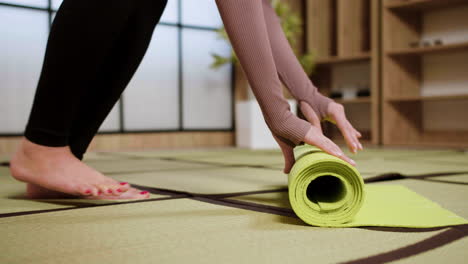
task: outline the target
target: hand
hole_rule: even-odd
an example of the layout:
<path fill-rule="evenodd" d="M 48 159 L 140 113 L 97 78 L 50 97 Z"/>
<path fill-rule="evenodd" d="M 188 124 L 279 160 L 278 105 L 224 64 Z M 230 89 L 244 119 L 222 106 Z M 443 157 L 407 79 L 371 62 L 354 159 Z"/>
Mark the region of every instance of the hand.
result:
<path fill-rule="evenodd" d="M 337 126 L 343 135 L 345 139 L 347 145 L 349 149 L 352 153 L 357 153 L 358 150 L 363 150 L 362 144 L 359 142 L 359 138 L 361 138 L 361 133 L 356 130 L 347 119 L 345 115 L 344 107 L 340 104 L 333 102 L 328 105 L 327 111 L 328 115 L 326 119 L 337 125 Z"/>
<path fill-rule="evenodd" d="M 323 134 L 321 127 L 320 120 L 315 112 L 310 105 L 304 102 L 300 102 L 300 109 L 306 118 L 312 125 L 304 139 L 305 143 L 316 146 L 329 154 L 337 157 L 355 166 L 355 162 L 344 154 L 339 147 Z M 355 130 L 346 118 L 344 113 L 344 109 L 342 105 L 333 102 L 328 105 L 328 115 L 327 119 L 336 124 L 344 136 L 348 146 L 353 153 L 357 153 L 357 149 L 363 149 L 358 140 L 362 135 L 356 130 Z M 282 150 L 285 161 L 284 173 L 289 173 L 295 162 L 293 147 L 274 135 L 274 137 Z"/>

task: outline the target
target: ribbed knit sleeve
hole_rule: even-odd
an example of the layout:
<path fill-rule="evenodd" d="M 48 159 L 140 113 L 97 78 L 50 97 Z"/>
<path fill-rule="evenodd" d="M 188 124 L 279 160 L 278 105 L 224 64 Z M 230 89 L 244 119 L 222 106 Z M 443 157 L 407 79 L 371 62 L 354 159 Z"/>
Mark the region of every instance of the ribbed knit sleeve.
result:
<path fill-rule="evenodd" d="M 320 119 L 324 119 L 327 115 L 327 108 L 329 103 L 334 101 L 327 97 L 323 96 L 313 84 L 303 69 L 296 57 L 281 27 L 280 21 L 274 10 L 268 0 L 260 0 L 263 4 L 263 14 L 267 27 L 270 44 L 277 71 L 281 79 L 291 93 L 299 102 L 303 101 L 309 104 L 316 113 Z"/>
<path fill-rule="evenodd" d="M 290 145 L 296 145 L 303 141 L 308 131 L 311 127 L 310 123 L 295 116 L 290 110 L 289 105 L 282 92 L 281 82 L 271 46 L 267 27 L 264 17 L 262 0 L 215 0 L 223 21 L 227 33 L 234 50 L 247 76 L 248 81 L 259 104 L 266 122 L 272 133 Z M 297 92 L 295 96 L 307 97 L 308 93 Z"/>

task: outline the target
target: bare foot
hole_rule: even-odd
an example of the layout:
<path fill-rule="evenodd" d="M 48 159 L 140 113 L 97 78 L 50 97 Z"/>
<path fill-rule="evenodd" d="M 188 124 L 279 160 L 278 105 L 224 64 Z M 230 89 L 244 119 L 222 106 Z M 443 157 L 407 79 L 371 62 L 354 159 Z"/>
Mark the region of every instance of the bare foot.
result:
<path fill-rule="evenodd" d="M 53 199 L 74 198 L 78 198 L 76 196 L 68 194 L 50 190 L 34 184 L 27 183 L 27 197 L 30 199 Z M 91 199 L 108 200 L 141 199 L 145 199 L 150 198 L 149 192 L 139 190 L 135 188 L 131 188 L 123 193 L 117 196 L 110 196 L 102 194 L 97 196 L 92 196 L 78 197 L 79 198 Z"/>
<path fill-rule="evenodd" d="M 82 162 L 73 155 L 68 147 L 49 147 L 35 144 L 24 138 L 23 139 L 20 146 L 10 162 L 10 170 L 13 177 L 18 180 L 28 183 L 28 194 L 32 197 L 39 198 L 40 191 L 35 190 L 33 185 L 42 187 L 48 190 L 63 193 L 74 196 L 87 197 L 87 196 L 102 197 L 107 197 L 120 195 L 130 189 L 129 183 L 119 183 L 113 179 L 105 176 Z"/>

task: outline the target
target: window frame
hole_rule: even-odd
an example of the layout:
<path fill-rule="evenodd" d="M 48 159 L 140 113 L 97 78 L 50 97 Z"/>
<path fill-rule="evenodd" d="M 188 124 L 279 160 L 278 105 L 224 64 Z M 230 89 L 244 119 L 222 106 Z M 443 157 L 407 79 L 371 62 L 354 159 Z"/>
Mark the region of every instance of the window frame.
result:
<path fill-rule="evenodd" d="M 230 85 L 231 101 L 230 99 L 231 123 L 230 128 L 183 128 L 183 104 L 184 88 L 183 79 L 184 69 L 183 47 L 182 43 L 183 39 L 182 35 L 183 29 L 190 29 L 204 31 L 210 31 L 215 32 L 218 28 L 214 27 L 191 25 L 182 23 L 182 0 L 173 0 L 178 1 L 177 10 L 177 23 L 159 21 L 158 25 L 162 25 L 176 28 L 178 37 L 177 42 L 178 66 L 178 70 L 177 74 L 178 78 L 178 87 L 177 87 L 179 95 L 178 100 L 178 108 L 179 112 L 178 121 L 178 128 L 174 129 L 143 129 L 133 130 L 124 128 L 124 111 L 125 103 L 122 95 L 118 102 L 119 128 L 114 131 L 101 131 L 96 134 L 116 134 L 139 133 L 155 133 L 178 132 L 231 132 L 235 130 L 235 122 L 234 118 L 235 114 L 235 95 L 234 91 L 235 83 L 235 68 L 233 64 L 231 64 Z M 53 18 L 57 10 L 52 8 L 52 0 L 47 0 L 47 7 L 38 7 L 18 4 L 8 3 L 0 1 L 0 7 L 4 6 L 25 9 L 40 11 L 48 13 L 49 31 L 52 24 Z M 4 133 L 0 132 L 0 137 L 18 136 L 22 136 L 23 132 L 13 133 Z"/>

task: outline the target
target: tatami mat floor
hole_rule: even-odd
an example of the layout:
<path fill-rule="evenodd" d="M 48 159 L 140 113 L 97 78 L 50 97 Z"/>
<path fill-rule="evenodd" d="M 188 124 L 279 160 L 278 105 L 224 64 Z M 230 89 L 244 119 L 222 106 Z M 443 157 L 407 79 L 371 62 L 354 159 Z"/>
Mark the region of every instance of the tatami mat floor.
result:
<path fill-rule="evenodd" d="M 367 227 L 359 228 L 320 228 L 306 225 L 296 217 L 289 204 L 287 193 L 287 176 L 281 172 L 282 157 L 279 151 L 252 151 L 236 149 L 90 153 L 86 155 L 85 162 L 103 173 L 119 180 L 124 180 L 152 193 L 151 199 L 146 201 L 94 201 L 78 199 L 30 200 L 24 198 L 24 184 L 13 180 L 9 174 L 7 157 L 1 158 L 0 176 L 0 263 L 188 263 L 381 263 L 393 261 L 397 263 L 465 263 L 468 256 L 468 226 L 426 229 L 384 228 Z M 358 169 L 368 184 L 398 184 L 403 185 L 463 217 L 468 219 L 468 153 L 449 150 L 395 150 L 369 149 L 353 157 L 358 164 Z"/>

